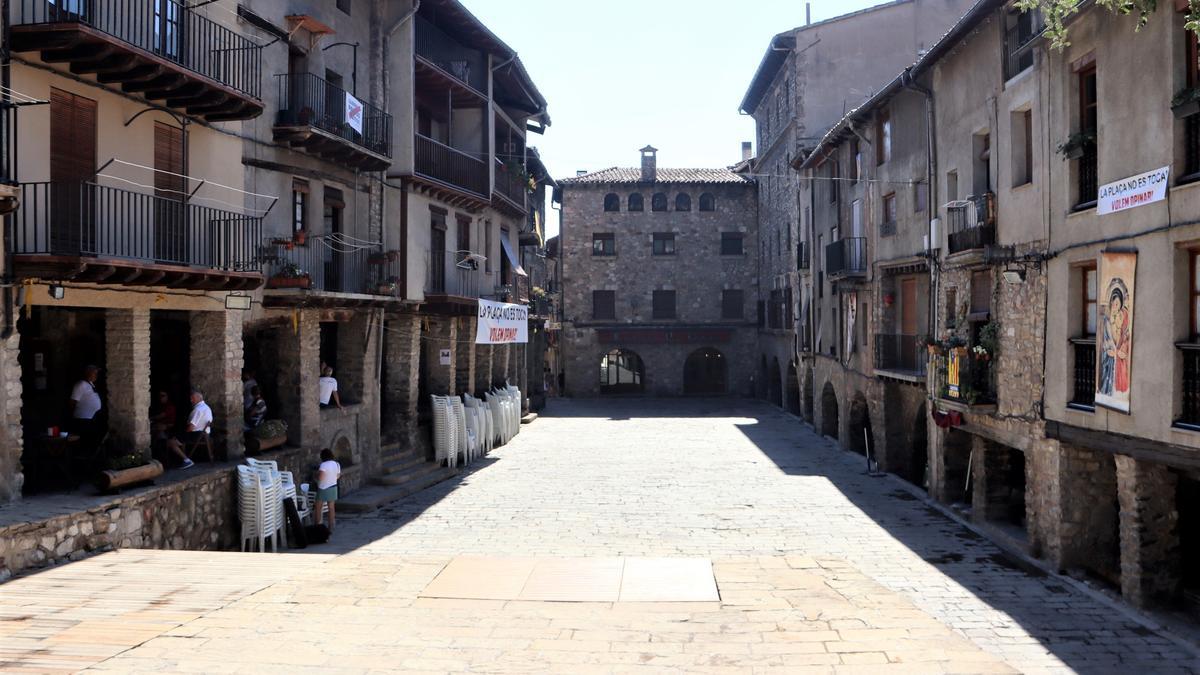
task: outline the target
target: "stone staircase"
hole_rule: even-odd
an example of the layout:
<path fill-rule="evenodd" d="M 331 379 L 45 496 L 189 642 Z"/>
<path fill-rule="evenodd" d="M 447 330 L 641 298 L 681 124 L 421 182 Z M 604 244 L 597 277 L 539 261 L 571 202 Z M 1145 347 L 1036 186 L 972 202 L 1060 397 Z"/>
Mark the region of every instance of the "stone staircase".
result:
<path fill-rule="evenodd" d="M 385 446 L 381 449 L 383 456 L 380 474 L 372 479 L 373 485 L 364 487 L 339 500 L 337 505 L 339 513 L 360 513 L 369 512 L 404 498 L 457 475 L 458 471 L 426 460 L 423 453 L 401 449 L 399 443 Z"/>

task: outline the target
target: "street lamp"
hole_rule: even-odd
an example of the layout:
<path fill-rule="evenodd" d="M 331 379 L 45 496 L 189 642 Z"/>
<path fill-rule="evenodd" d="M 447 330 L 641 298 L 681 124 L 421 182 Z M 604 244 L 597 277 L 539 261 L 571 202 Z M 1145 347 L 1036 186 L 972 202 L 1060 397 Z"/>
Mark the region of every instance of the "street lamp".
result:
<path fill-rule="evenodd" d="M 359 46 L 358 42 L 351 43 L 349 42 L 336 42 L 328 45 L 322 48 L 322 53 L 333 47 L 340 46 L 351 46 L 353 50 L 352 83 L 352 95 L 357 99 L 357 51 Z"/>

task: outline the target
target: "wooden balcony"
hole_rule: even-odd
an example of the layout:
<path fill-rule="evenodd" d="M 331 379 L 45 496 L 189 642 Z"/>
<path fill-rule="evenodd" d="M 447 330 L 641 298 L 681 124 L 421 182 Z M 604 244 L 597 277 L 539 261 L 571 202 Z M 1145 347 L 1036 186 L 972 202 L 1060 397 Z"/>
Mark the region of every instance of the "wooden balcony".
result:
<path fill-rule="evenodd" d="M 75 75 L 94 75 L 100 83 L 119 85 L 123 90 L 175 110 L 211 121 L 244 120 L 259 116 L 265 107 L 260 99 L 261 47 L 236 31 L 196 13 L 174 0 L 12 0 L 11 50 L 15 52 L 39 52 L 41 60 L 48 64 L 65 64 Z"/>
<path fill-rule="evenodd" d="M 303 151 L 346 166 L 367 171 L 383 170 L 391 165 L 391 116 L 374 106 L 359 100 L 362 109 L 361 129 L 355 129 L 347 118 L 348 92 L 311 73 L 276 74 L 279 99 L 281 107 L 274 125 L 274 137 L 277 142 L 283 142 Z"/>
<path fill-rule="evenodd" d="M 496 159 L 495 164 L 495 174 L 493 194 L 499 196 L 510 209 L 520 215 L 526 214 L 527 209 L 528 178 L 523 165 L 506 164 Z"/>
<path fill-rule="evenodd" d="M 147 194 L 88 183 L 23 183 L 21 204 L 8 220 L 8 239 L 13 259 L 13 276 L 19 279 L 32 278 L 47 281 L 74 281 L 104 284 L 218 290 L 255 289 L 263 283 L 258 254 L 263 219 Z"/>
<path fill-rule="evenodd" d="M 486 200 L 489 194 L 489 176 L 487 163 L 473 155 L 420 134 L 415 134 L 415 172 L 416 176 L 446 187 Z"/>
<path fill-rule="evenodd" d="M 867 240 L 863 237 L 853 237 L 838 240 L 826 246 L 826 265 L 825 270 L 831 281 L 847 278 L 858 277 L 865 277 L 867 269 Z"/>

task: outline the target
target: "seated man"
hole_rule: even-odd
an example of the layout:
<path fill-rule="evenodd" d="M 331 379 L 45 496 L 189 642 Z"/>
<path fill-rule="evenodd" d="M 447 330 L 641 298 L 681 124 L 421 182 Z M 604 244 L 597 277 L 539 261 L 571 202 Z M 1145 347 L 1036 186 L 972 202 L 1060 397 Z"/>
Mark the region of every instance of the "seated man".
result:
<path fill-rule="evenodd" d="M 204 395 L 200 390 L 194 388 L 191 392 L 190 399 L 193 405 L 185 432 L 167 441 L 167 448 L 182 460 L 182 468 L 186 469 L 194 466 L 194 462 L 184 451 L 184 447 L 193 446 L 209 433 L 213 419 L 212 411 L 204 401 Z M 211 463 L 214 460 L 210 443 L 208 447 L 208 459 Z"/>
<path fill-rule="evenodd" d="M 267 405 L 261 393 L 259 386 L 255 385 L 250 389 L 250 397 L 251 401 L 245 412 L 245 431 L 250 431 L 261 425 L 264 420 L 267 413 Z"/>
<path fill-rule="evenodd" d="M 337 381 L 333 376 L 333 369 L 327 365 L 322 367 L 321 376 L 319 379 L 319 403 L 322 408 L 330 407 L 332 401 L 338 409 L 343 409 L 338 392 L 338 385 Z"/>

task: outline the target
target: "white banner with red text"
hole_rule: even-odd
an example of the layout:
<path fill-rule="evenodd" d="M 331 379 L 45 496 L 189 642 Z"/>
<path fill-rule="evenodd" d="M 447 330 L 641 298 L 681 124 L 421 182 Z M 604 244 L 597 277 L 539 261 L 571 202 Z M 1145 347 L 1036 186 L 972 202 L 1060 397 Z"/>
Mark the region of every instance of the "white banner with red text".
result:
<path fill-rule="evenodd" d="M 496 302 L 480 299 L 478 307 L 478 323 L 475 344 L 507 344 L 528 342 L 528 329 L 529 307 L 524 305 Z"/>
<path fill-rule="evenodd" d="M 1166 198 L 1170 166 L 1134 176 L 1101 186 L 1098 193 L 1097 210 L 1099 216 L 1118 212 L 1160 201 Z"/>

